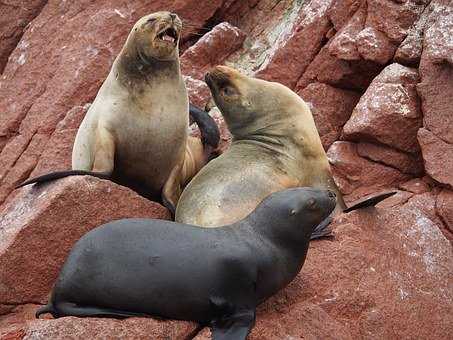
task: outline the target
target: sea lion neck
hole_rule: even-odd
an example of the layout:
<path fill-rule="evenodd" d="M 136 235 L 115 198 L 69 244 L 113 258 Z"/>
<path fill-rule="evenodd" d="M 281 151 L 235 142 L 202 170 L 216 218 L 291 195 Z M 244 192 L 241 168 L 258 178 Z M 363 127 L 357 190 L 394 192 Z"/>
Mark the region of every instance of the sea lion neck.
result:
<path fill-rule="evenodd" d="M 180 72 L 179 57 L 171 60 L 160 60 L 150 56 L 145 55 L 136 45 L 130 46 L 126 45 L 120 53 L 114 65 L 115 72 L 115 76 L 122 84 L 126 86 L 142 84 L 160 78 L 165 78 L 165 81 L 172 79 L 176 81 L 180 79 Z"/>

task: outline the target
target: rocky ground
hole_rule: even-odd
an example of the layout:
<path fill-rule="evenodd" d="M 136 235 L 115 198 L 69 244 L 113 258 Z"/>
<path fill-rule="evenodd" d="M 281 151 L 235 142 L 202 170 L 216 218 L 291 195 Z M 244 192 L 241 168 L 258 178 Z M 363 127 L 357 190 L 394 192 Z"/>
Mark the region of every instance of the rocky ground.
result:
<path fill-rule="evenodd" d="M 125 320 L 64 318 L 57 320 L 34 320 L 33 315 L 37 305 L 47 302 L 47 295 L 72 244 L 90 229 L 109 220 L 130 216 L 169 218 L 165 208 L 111 182 L 85 177 L 72 177 L 38 188 L 14 190 L 14 186 L 30 176 L 69 168 L 72 144 L 78 127 L 134 22 L 144 14 L 163 9 L 174 11 L 183 18 L 186 26 L 181 49 L 182 66 L 192 102 L 203 107 L 209 100 L 209 92 L 202 80 L 204 72 L 213 65 L 224 63 L 261 78 L 280 82 L 294 89 L 311 107 L 337 182 L 348 203 L 375 191 L 391 188 L 398 189 L 398 194 L 380 204 L 378 208 L 344 214 L 334 222 L 334 238 L 312 242 L 304 269 L 291 285 L 260 307 L 252 339 L 453 339 L 453 104 L 453 2 L 445 0 L 167 0 L 151 1 L 101 0 L 95 1 L 17 0 L 0 3 L 0 239 L 0 339 L 7 339 L 209 339 L 209 330 L 199 330 L 194 323 L 136 318 Z M 228 146 L 229 134 L 218 112 L 212 112 L 222 129 L 222 149 Z"/>

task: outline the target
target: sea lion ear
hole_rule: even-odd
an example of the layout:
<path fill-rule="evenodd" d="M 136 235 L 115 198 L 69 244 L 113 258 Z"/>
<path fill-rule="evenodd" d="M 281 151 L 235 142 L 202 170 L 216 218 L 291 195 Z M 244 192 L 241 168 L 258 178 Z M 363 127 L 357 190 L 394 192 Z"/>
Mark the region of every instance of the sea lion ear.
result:
<path fill-rule="evenodd" d="M 306 207 L 311 210 L 315 210 L 318 206 L 316 200 L 312 197 L 313 198 L 309 198 L 306 204 Z"/>

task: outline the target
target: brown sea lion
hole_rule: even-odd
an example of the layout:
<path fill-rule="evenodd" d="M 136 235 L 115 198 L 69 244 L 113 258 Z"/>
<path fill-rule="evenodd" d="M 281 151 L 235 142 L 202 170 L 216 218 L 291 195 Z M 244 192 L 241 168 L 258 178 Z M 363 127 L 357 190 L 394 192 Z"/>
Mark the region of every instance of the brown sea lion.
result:
<path fill-rule="evenodd" d="M 208 153 L 199 139 L 188 136 L 189 106 L 187 91 L 180 71 L 178 46 L 182 27 L 181 21 L 177 15 L 169 12 L 158 12 L 143 17 L 134 25 L 123 47 L 79 128 L 74 144 L 72 156 L 72 170 L 49 174 L 26 181 L 21 186 L 32 183 L 46 181 L 72 175 L 87 174 L 105 178 L 110 178 L 120 183 L 125 184 L 150 197 L 162 195 L 165 204 L 171 209 L 178 200 L 182 187 L 206 162 Z M 200 125 L 204 142 L 215 147 L 220 139 L 217 126 L 207 113 L 191 106 L 192 117 Z"/>
<path fill-rule="evenodd" d="M 228 150 L 205 166 L 191 181 L 184 190 L 178 202 L 175 218 L 177 222 L 209 227 L 221 226 L 233 223 L 247 216 L 266 197 L 272 193 L 293 187 L 311 187 L 332 190 L 337 196 L 337 204 L 333 214 L 341 213 L 346 207 L 341 195 L 333 179 L 329 163 L 308 105 L 295 93 L 281 84 L 248 77 L 226 66 L 219 66 L 206 75 L 206 81 L 233 137 L 232 143 Z M 318 227 L 312 238 L 324 235 L 327 231 L 325 227 L 330 223 L 331 216 Z"/>

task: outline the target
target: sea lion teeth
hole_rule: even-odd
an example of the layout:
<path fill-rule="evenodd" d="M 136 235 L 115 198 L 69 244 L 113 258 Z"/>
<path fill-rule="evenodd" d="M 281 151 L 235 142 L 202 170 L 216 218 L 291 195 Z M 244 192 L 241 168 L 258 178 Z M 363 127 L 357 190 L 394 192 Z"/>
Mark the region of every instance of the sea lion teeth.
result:
<path fill-rule="evenodd" d="M 166 34 L 162 37 L 162 40 L 167 41 L 172 43 L 176 40 L 174 38 Z"/>

